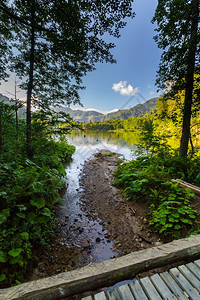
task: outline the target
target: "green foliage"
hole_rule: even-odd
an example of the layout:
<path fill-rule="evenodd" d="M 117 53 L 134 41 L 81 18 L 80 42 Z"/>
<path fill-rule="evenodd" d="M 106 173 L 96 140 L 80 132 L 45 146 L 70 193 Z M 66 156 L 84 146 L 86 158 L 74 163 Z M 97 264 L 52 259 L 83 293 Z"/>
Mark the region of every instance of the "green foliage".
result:
<path fill-rule="evenodd" d="M 86 122 L 83 124 L 83 128 L 89 130 L 116 130 L 123 129 L 127 131 L 134 131 L 138 118 L 146 114 L 150 114 L 155 111 L 156 105 L 158 98 L 153 98 L 141 104 L 137 104 L 137 105 L 129 109 L 120 110 L 116 112 L 110 113 L 109 112 L 106 116 L 96 112 L 92 112 L 93 115 L 91 116 L 91 112 L 87 112 L 87 117 L 85 116 L 85 112 L 80 110 L 78 111 L 70 111 L 70 113 L 74 118 L 81 122 Z M 90 122 L 85 120 L 90 118 Z"/>
<path fill-rule="evenodd" d="M 197 214 L 196 210 L 192 209 L 191 205 L 189 204 L 192 197 L 195 195 L 189 190 L 178 187 L 178 185 L 171 182 L 166 182 L 162 185 L 168 188 L 162 189 L 162 193 L 159 194 L 156 200 L 157 200 L 155 204 L 151 204 L 151 211 L 150 209 L 152 220 L 148 223 L 153 226 L 155 231 L 157 231 L 160 233 L 164 233 L 164 235 L 169 235 L 175 238 L 180 238 L 182 234 L 185 235 L 190 230 L 195 227 Z"/>
<path fill-rule="evenodd" d="M 65 185 L 61 178 L 65 175 L 65 170 L 63 164 L 70 159 L 75 150 L 75 147 L 67 144 L 66 140 L 61 136 L 60 140 L 58 135 L 53 139 L 54 130 L 53 125 L 48 127 L 48 117 L 45 122 L 40 122 L 37 114 L 37 127 L 33 119 L 33 155 L 32 159 L 27 158 L 24 151 L 25 147 L 25 142 L 24 135 L 25 125 L 23 120 L 19 120 L 19 133 L 18 140 L 15 139 L 15 124 L 10 114 L 8 119 L 4 113 L 3 118 L 3 129 L 2 134 L 3 144 L 0 153 L 0 223 L 1 227 L 0 236 L 0 269 L 4 271 L 0 275 L 1 286 L 5 287 L 18 282 L 22 281 L 27 270 L 29 261 L 32 257 L 33 248 L 48 244 L 48 239 L 52 235 L 52 231 L 55 221 L 53 210 L 54 205 L 62 200 L 60 196 L 60 191 Z M 8 131 L 4 130 L 9 127 Z M 53 124 L 57 126 L 57 122 Z"/>
<path fill-rule="evenodd" d="M 195 158 L 191 160 L 181 158 L 174 153 L 163 156 L 162 152 L 158 151 L 152 156 L 141 156 L 134 160 L 121 164 L 116 171 L 114 184 L 118 187 L 123 189 L 126 200 L 141 201 L 147 203 L 150 208 L 149 213 L 151 219 L 150 222 L 154 230 L 167 236 L 179 238 L 188 234 L 188 231 L 192 232 L 196 228 L 198 227 L 198 222 L 196 221 L 197 213 L 192 207 L 190 203 L 193 195 L 190 190 L 182 188 L 170 181 L 171 178 L 182 178 L 193 183 L 197 183 L 198 179 L 196 177 L 199 170 L 199 158 Z"/>

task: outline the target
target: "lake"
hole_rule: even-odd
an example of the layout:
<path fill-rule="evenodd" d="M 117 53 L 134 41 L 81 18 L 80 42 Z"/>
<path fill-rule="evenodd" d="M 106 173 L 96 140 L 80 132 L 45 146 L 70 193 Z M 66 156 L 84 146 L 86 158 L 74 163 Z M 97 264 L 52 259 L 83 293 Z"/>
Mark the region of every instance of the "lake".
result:
<path fill-rule="evenodd" d="M 67 245 L 77 247 L 81 249 L 87 248 L 90 251 L 83 251 L 83 258 L 84 264 L 92 262 L 97 262 L 114 257 L 116 253 L 112 250 L 113 246 L 112 242 L 108 242 L 105 237 L 107 233 L 102 226 L 100 219 L 94 220 L 88 216 L 87 211 L 83 211 L 81 203 L 81 197 L 82 189 L 79 182 L 80 177 L 82 174 L 82 169 L 84 162 L 88 159 L 95 153 L 102 149 L 105 149 L 122 154 L 127 160 L 131 159 L 134 155 L 133 151 L 137 150 L 138 137 L 131 133 L 92 132 L 85 133 L 78 131 L 74 131 L 69 135 L 67 137 L 68 143 L 75 146 L 76 150 L 72 158 L 72 162 L 66 167 L 67 177 L 65 180 L 68 187 L 63 197 L 63 201 L 59 212 L 59 218 L 61 222 L 65 222 L 67 225 L 62 227 L 62 234 L 67 236 Z M 99 237 L 101 239 L 101 243 L 96 242 Z"/>

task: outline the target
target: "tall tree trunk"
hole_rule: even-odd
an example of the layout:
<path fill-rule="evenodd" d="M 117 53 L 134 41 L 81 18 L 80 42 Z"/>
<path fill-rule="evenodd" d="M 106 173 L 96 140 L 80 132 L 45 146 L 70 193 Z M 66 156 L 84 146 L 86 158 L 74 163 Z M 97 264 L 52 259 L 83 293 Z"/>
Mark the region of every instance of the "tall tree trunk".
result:
<path fill-rule="evenodd" d="M 3 146 L 2 137 L 2 119 L 1 110 L 0 112 L 0 152 L 2 149 L 2 144 Z"/>
<path fill-rule="evenodd" d="M 34 65 L 34 61 L 35 41 L 35 30 L 34 25 L 35 13 L 34 0 L 33 2 L 31 16 L 31 21 L 32 25 L 31 30 L 31 46 L 30 59 L 29 78 L 28 88 L 27 95 L 27 119 L 26 117 L 27 123 L 26 142 L 26 148 L 28 157 L 32 157 L 31 140 L 31 101 L 33 86 L 33 77 Z"/>
<path fill-rule="evenodd" d="M 189 139 L 190 135 L 190 128 L 192 109 L 193 86 L 194 79 L 195 61 L 196 53 L 197 49 L 198 35 L 198 29 L 199 7 L 199 0 L 193 0 L 191 6 L 192 4 L 191 19 L 191 32 L 189 49 L 187 67 L 186 83 L 185 96 L 184 106 L 183 117 L 183 122 L 182 131 L 181 142 L 179 152 L 179 156 L 183 157 L 187 156 Z"/>
<path fill-rule="evenodd" d="M 19 129 L 18 122 L 18 108 L 17 93 L 17 86 L 16 77 L 15 79 L 15 106 L 16 106 L 15 110 L 16 124 L 16 141 L 18 141 L 18 127 Z"/>

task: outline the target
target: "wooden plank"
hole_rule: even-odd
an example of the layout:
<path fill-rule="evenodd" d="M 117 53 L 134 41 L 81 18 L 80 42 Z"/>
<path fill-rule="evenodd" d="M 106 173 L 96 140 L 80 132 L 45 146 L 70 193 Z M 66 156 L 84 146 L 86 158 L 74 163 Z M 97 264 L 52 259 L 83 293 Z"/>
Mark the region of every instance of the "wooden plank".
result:
<path fill-rule="evenodd" d="M 196 266 L 197 265 L 198 268 L 200 268 L 200 259 L 199 260 L 195 260 L 194 262 Z"/>
<path fill-rule="evenodd" d="M 200 280 L 200 269 L 193 263 L 190 263 L 186 264 L 187 268 Z"/>
<path fill-rule="evenodd" d="M 118 289 L 112 289 L 114 290 L 107 291 L 106 294 L 109 300 L 121 300 L 121 298 L 117 290 Z"/>
<path fill-rule="evenodd" d="M 107 300 L 104 292 L 101 292 L 99 293 L 95 295 L 94 294 L 94 299 L 97 300 Z"/>
<path fill-rule="evenodd" d="M 129 285 L 124 285 L 119 287 L 118 286 L 118 291 L 122 299 L 134 300 L 134 297 L 129 287 L 127 286 Z"/>
<path fill-rule="evenodd" d="M 111 286 L 116 283 L 133 277 L 139 273 L 156 267 L 160 267 L 164 265 L 188 258 L 195 258 L 200 255 L 200 234 L 189 238 L 177 240 L 170 243 L 131 253 L 127 255 L 98 263 L 93 263 L 80 269 L 68 272 L 61 273 L 57 275 L 22 284 L 11 288 L 0 290 L 0 299 L 3 300 L 21 299 L 32 300 L 40 299 L 41 300 L 60 299 L 91 290 L 95 290 L 105 286 Z"/>
<path fill-rule="evenodd" d="M 175 300 L 175 298 L 167 286 L 162 279 L 158 274 L 157 274 L 150 276 L 150 279 L 156 288 L 158 292 L 159 290 L 160 295 L 162 295 L 162 298 L 170 300 Z"/>
<path fill-rule="evenodd" d="M 150 280 L 149 277 L 145 277 L 145 278 L 140 279 L 141 286 L 142 286 L 145 292 L 150 299 L 155 300 L 160 300 L 162 299 L 158 292 Z"/>
<path fill-rule="evenodd" d="M 172 179 L 171 181 L 175 183 L 178 183 L 181 187 L 185 188 L 189 188 L 193 193 L 200 195 L 200 188 L 196 186 L 191 184 L 179 179 Z"/>
<path fill-rule="evenodd" d="M 129 286 L 136 300 L 148 300 L 148 299 L 140 284 L 138 280 L 134 280 L 136 281 L 130 283 Z"/>
<path fill-rule="evenodd" d="M 200 292 L 200 282 L 186 266 L 182 265 L 183 266 L 179 266 L 178 269 L 185 277 L 191 284 L 193 286 Z"/>
<path fill-rule="evenodd" d="M 160 274 L 160 275 L 163 280 L 165 283 L 177 298 L 183 300 L 188 300 L 188 298 L 184 293 L 184 292 L 176 282 L 170 275 L 167 271 Z"/>
<path fill-rule="evenodd" d="M 170 269 L 169 273 L 181 287 L 183 289 L 184 289 L 191 299 L 195 300 L 200 299 L 200 295 L 199 294 L 186 279 L 180 272 L 177 268 L 172 268 L 174 269 Z"/>
<path fill-rule="evenodd" d="M 93 296 L 88 296 L 86 297 L 80 299 L 82 300 L 93 300 L 92 297 Z"/>

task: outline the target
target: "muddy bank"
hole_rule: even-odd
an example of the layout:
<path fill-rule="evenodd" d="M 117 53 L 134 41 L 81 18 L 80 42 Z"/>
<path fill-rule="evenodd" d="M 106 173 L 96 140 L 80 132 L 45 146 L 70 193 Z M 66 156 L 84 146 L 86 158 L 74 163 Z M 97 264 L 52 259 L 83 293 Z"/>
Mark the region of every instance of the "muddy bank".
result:
<path fill-rule="evenodd" d="M 101 219 L 101 223 L 103 227 L 107 232 L 106 236 L 107 242 L 113 241 L 113 250 L 117 252 L 117 256 L 126 254 L 135 251 L 151 247 L 156 244 L 157 245 L 162 242 L 157 234 L 152 232 L 148 224 L 147 216 L 148 208 L 144 203 L 129 202 L 124 199 L 120 191 L 115 188 L 112 184 L 114 179 L 113 174 L 121 160 L 120 154 L 112 153 L 107 150 L 101 150 L 85 163 L 83 170 L 83 175 L 80 182 L 83 190 L 81 198 L 82 202 L 83 210 L 89 214 L 94 220 L 98 218 Z"/>
<path fill-rule="evenodd" d="M 68 172 L 69 183 L 67 191 L 63 198 L 63 201 L 56 211 L 57 221 L 55 228 L 54 236 L 48 248 L 38 249 L 35 254 L 33 271 L 30 270 L 30 275 L 26 280 L 32 280 L 54 275 L 65 271 L 69 271 L 83 266 L 93 262 L 98 262 L 142 249 L 148 248 L 154 245 L 162 242 L 156 234 L 152 233 L 148 225 L 147 214 L 148 209 L 144 204 L 140 203 L 127 202 L 116 188 L 112 184 L 114 179 L 113 174 L 121 160 L 120 155 L 106 150 L 102 150 L 95 154 L 81 166 L 80 162 L 74 160 Z"/>

